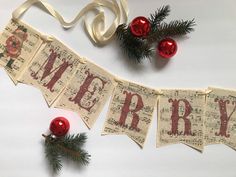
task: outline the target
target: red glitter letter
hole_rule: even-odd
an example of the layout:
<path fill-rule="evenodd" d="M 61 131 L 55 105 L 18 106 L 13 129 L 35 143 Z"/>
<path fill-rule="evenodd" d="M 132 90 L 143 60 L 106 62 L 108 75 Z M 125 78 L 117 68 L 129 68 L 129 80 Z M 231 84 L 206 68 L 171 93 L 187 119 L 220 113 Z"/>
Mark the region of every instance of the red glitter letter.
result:
<path fill-rule="evenodd" d="M 228 122 L 233 114 L 236 110 L 236 101 L 233 101 L 232 104 L 235 105 L 233 110 L 228 117 L 228 114 L 227 116 L 226 104 L 229 104 L 230 102 L 229 100 L 225 100 L 225 101 L 221 99 L 216 98 L 215 101 L 219 103 L 220 113 L 220 118 L 221 122 L 220 129 L 219 133 L 215 133 L 216 136 L 223 136 L 229 138 L 227 137 L 231 137 L 229 136 L 231 135 L 226 133 L 228 124 Z"/>
<path fill-rule="evenodd" d="M 131 113 L 133 117 L 132 122 L 130 128 L 138 131 L 139 129 L 137 127 L 139 120 L 139 116 L 136 112 L 140 111 L 144 106 L 143 104 L 142 97 L 138 94 L 134 93 L 136 94 L 129 93 L 131 92 L 124 91 L 123 94 L 126 94 L 126 96 L 124 104 L 122 108 L 120 117 L 119 121 L 119 125 L 124 126 L 127 118 L 128 113 L 131 112 Z M 136 96 L 138 100 L 137 99 L 137 103 L 135 109 L 131 110 L 130 107 L 132 99 L 135 95 Z"/>
<path fill-rule="evenodd" d="M 38 76 L 37 76 L 40 70 L 44 67 L 43 77 L 42 75 L 41 80 L 41 81 L 46 77 L 51 74 L 51 70 L 53 69 L 53 66 L 55 62 L 57 57 L 60 58 L 60 54 L 59 54 L 55 51 L 52 49 L 50 49 L 50 53 L 51 52 L 46 61 L 41 66 L 37 72 L 35 72 L 31 73 L 31 75 L 36 81 L 38 78 Z"/>
<path fill-rule="evenodd" d="M 68 99 L 76 104 L 77 104 L 82 108 L 88 111 L 89 112 L 92 107 L 96 104 L 97 100 L 95 97 L 93 100 L 88 100 L 89 106 L 83 106 L 81 103 L 82 97 L 83 99 L 86 93 L 87 95 L 87 93 L 91 95 L 90 98 L 92 97 L 97 90 L 99 90 L 101 91 L 104 87 L 106 83 L 104 80 L 97 76 L 92 75 L 88 70 L 84 73 L 88 75 L 85 80 L 83 84 L 81 85 L 79 90 L 75 97 L 74 98 L 70 98 Z M 102 86 L 99 89 L 97 86 L 93 86 L 92 91 L 89 90 L 89 88 L 92 83 L 95 79 L 97 79 L 102 82 Z"/>
<path fill-rule="evenodd" d="M 39 79 L 38 74 L 42 69 L 44 69 L 43 74 L 40 80 L 41 81 L 47 77 L 48 76 L 54 73 L 53 77 L 51 79 L 48 83 L 44 83 L 43 86 L 44 86 L 52 92 L 54 91 L 53 88 L 56 83 L 61 77 L 62 75 L 68 67 L 72 65 L 64 59 L 63 60 L 62 59 L 63 63 L 54 69 L 53 68 L 55 62 L 57 57 L 61 58 L 60 57 L 60 54 L 59 54 L 55 51 L 52 49 L 50 49 L 51 54 L 50 54 L 48 58 L 39 69 L 37 72 L 35 72 L 31 73 L 31 75 L 35 80 Z"/>
<path fill-rule="evenodd" d="M 180 135 L 182 134 L 182 130 L 180 133 L 178 130 L 178 123 L 180 118 L 182 118 L 184 120 L 185 124 L 184 135 L 190 135 L 194 136 L 193 132 L 192 134 L 191 131 L 191 123 L 189 119 L 186 118 L 191 114 L 192 108 L 189 102 L 185 99 L 178 99 L 180 100 L 174 99 L 169 99 L 169 102 L 172 103 L 172 113 L 171 117 L 172 123 L 171 131 L 168 132 L 169 135 Z M 185 104 L 185 112 L 183 116 L 180 116 L 179 113 L 179 105 L 181 101 Z"/>

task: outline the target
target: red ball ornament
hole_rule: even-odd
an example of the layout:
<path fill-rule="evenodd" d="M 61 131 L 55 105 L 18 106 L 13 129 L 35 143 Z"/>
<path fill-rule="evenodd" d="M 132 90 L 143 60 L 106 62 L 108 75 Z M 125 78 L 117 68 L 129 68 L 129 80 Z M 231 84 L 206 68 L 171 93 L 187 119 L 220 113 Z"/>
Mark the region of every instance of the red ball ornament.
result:
<path fill-rule="evenodd" d="M 66 118 L 62 117 L 58 117 L 54 119 L 53 119 L 50 124 L 50 130 L 52 133 L 54 135 L 58 137 L 60 137 L 66 135 L 66 134 L 68 131 L 70 127 L 69 121 Z"/>
<path fill-rule="evenodd" d="M 134 18 L 130 25 L 130 29 L 132 34 L 136 37 L 144 37 L 148 35 L 151 29 L 151 25 L 149 21 L 146 17 L 141 16 Z"/>
<path fill-rule="evenodd" d="M 157 53 L 162 57 L 167 59 L 172 57 L 176 54 L 177 50 L 177 43 L 175 42 L 176 41 L 170 38 L 165 38 L 167 39 L 162 39 L 164 40 L 160 41 L 157 47 Z"/>

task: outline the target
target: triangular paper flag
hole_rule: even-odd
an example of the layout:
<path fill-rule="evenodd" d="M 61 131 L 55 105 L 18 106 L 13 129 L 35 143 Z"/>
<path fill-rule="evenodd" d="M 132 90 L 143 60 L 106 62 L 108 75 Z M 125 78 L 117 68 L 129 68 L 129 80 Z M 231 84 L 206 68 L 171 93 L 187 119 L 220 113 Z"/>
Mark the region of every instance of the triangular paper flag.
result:
<path fill-rule="evenodd" d="M 13 82 L 17 84 L 17 80 L 34 56 L 42 44 L 43 42 L 42 35 L 34 29 L 28 25 L 24 23 L 19 20 L 17 22 L 13 20 L 11 20 L 7 26 L 6 25 L 5 29 L 0 36 L 0 65 L 5 67 L 6 70 Z"/>
<path fill-rule="evenodd" d="M 59 95 L 64 89 L 69 82 L 73 75 L 76 71 L 80 61 L 80 57 L 58 40 L 54 38 L 51 43 L 49 42 L 41 48 L 41 50 L 37 53 L 32 61 L 23 74 L 19 81 L 26 84 L 32 85 L 41 90 L 44 97 L 49 106 L 56 100 Z"/>
<path fill-rule="evenodd" d="M 236 91 L 216 88 L 209 88 L 210 92 L 207 97 L 206 102 L 205 123 L 205 143 L 206 145 L 211 144 L 217 144 L 221 143 L 227 145 L 232 148 L 236 150 Z"/>
<path fill-rule="evenodd" d="M 205 96 L 202 91 L 198 90 L 161 90 L 162 95 L 160 97 L 158 105 L 158 119 L 157 142 L 157 147 L 158 147 L 170 144 L 182 143 L 192 147 L 202 152 L 203 148 L 203 127 L 205 100 Z"/>
<path fill-rule="evenodd" d="M 157 100 L 158 94 L 156 90 L 141 86 L 140 85 L 125 81 L 118 81 L 118 83 L 113 94 L 110 104 L 107 117 L 102 134 L 125 134 L 135 141 L 142 148 L 144 145 L 149 128 L 152 121 L 153 113 Z"/>

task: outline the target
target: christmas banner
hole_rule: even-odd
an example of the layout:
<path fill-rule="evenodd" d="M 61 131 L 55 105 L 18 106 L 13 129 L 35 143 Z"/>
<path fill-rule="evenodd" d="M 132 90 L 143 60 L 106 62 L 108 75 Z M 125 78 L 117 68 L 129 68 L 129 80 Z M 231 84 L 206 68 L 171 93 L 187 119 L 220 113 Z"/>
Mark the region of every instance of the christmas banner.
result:
<path fill-rule="evenodd" d="M 0 62 L 14 82 L 15 83 L 19 82 L 30 85 L 40 89 L 48 105 L 54 107 L 73 111 L 77 113 L 89 128 L 93 126 L 108 99 L 111 97 L 109 108 L 102 132 L 103 135 L 111 134 L 114 135 L 121 134 L 126 135 L 143 148 L 153 117 L 154 110 L 158 101 L 158 111 L 157 147 L 178 143 L 183 143 L 199 151 L 203 151 L 204 145 L 220 143 L 224 143 L 232 148 L 236 149 L 236 91 L 210 88 L 206 91 L 201 90 L 163 89 L 153 89 L 128 81 L 118 78 L 101 68 L 87 59 L 81 57 L 68 47 L 57 39 L 52 37 L 50 38 L 34 30 L 28 25 L 20 21 L 15 21 L 11 20 L 0 37 Z"/>

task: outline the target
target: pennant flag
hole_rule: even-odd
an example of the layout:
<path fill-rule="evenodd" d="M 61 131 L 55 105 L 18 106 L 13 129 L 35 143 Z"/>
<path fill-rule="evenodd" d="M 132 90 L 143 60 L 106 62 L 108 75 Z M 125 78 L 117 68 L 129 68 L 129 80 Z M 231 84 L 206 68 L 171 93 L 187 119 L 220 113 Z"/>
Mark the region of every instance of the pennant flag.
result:
<path fill-rule="evenodd" d="M 18 78 L 22 73 L 24 69 L 29 63 L 42 44 L 43 42 L 42 37 L 41 39 L 41 34 L 28 25 L 20 21 L 17 21 L 11 20 L 8 24 L 5 29 L 2 33 L 0 37 L 0 65 L 4 67 L 9 75 L 15 84 L 16 83 Z"/>
<path fill-rule="evenodd" d="M 92 127 L 109 97 L 111 95 L 114 88 L 114 77 L 103 69 L 92 63 L 87 60 L 84 60 L 84 63 L 80 64 L 75 74 L 66 88 L 55 103 L 55 107 L 65 109 L 71 110 L 79 113 L 79 114 L 89 129 Z"/>
<path fill-rule="evenodd" d="M 236 150 L 236 91 L 222 89 L 216 88 L 209 88 L 212 92 L 207 95 L 206 102 L 205 123 L 205 141 L 206 145 L 211 144 L 216 144 L 221 143 L 227 145 L 232 148 Z"/>
<path fill-rule="evenodd" d="M 160 96 L 158 110 L 158 119 L 157 142 L 157 147 L 165 145 L 179 143 L 183 143 L 192 147 L 200 151 L 204 150 L 203 149 L 203 129 L 205 96 L 202 91 L 198 90 L 194 91 L 195 90 L 161 90 L 162 95 Z"/>
<path fill-rule="evenodd" d="M 48 44 L 43 45 L 30 64 L 26 69 L 19 81 L 23 83 L 33 85 L 41 90 L 49 106 L 53 103 L 66 86 L 76 71 L 79 64 L 80 60 L 79 56 L 55 38 L 50 42 L 46 43 Z"/>
<path fill-rule="evenodd" d="M 111 102 L 109 108 L 107 117 L 102 134 L 125 134 L 135 141 L 138 145 L 142 148 L 145 142 L 149 127 L 152 121 L 153 113 L 157 100 L 158 95 L 157 91 L 152 89 L 141 86 L 140 85 L 125 81 L 118 81 L 118 83 L 113 94 Z"/>

